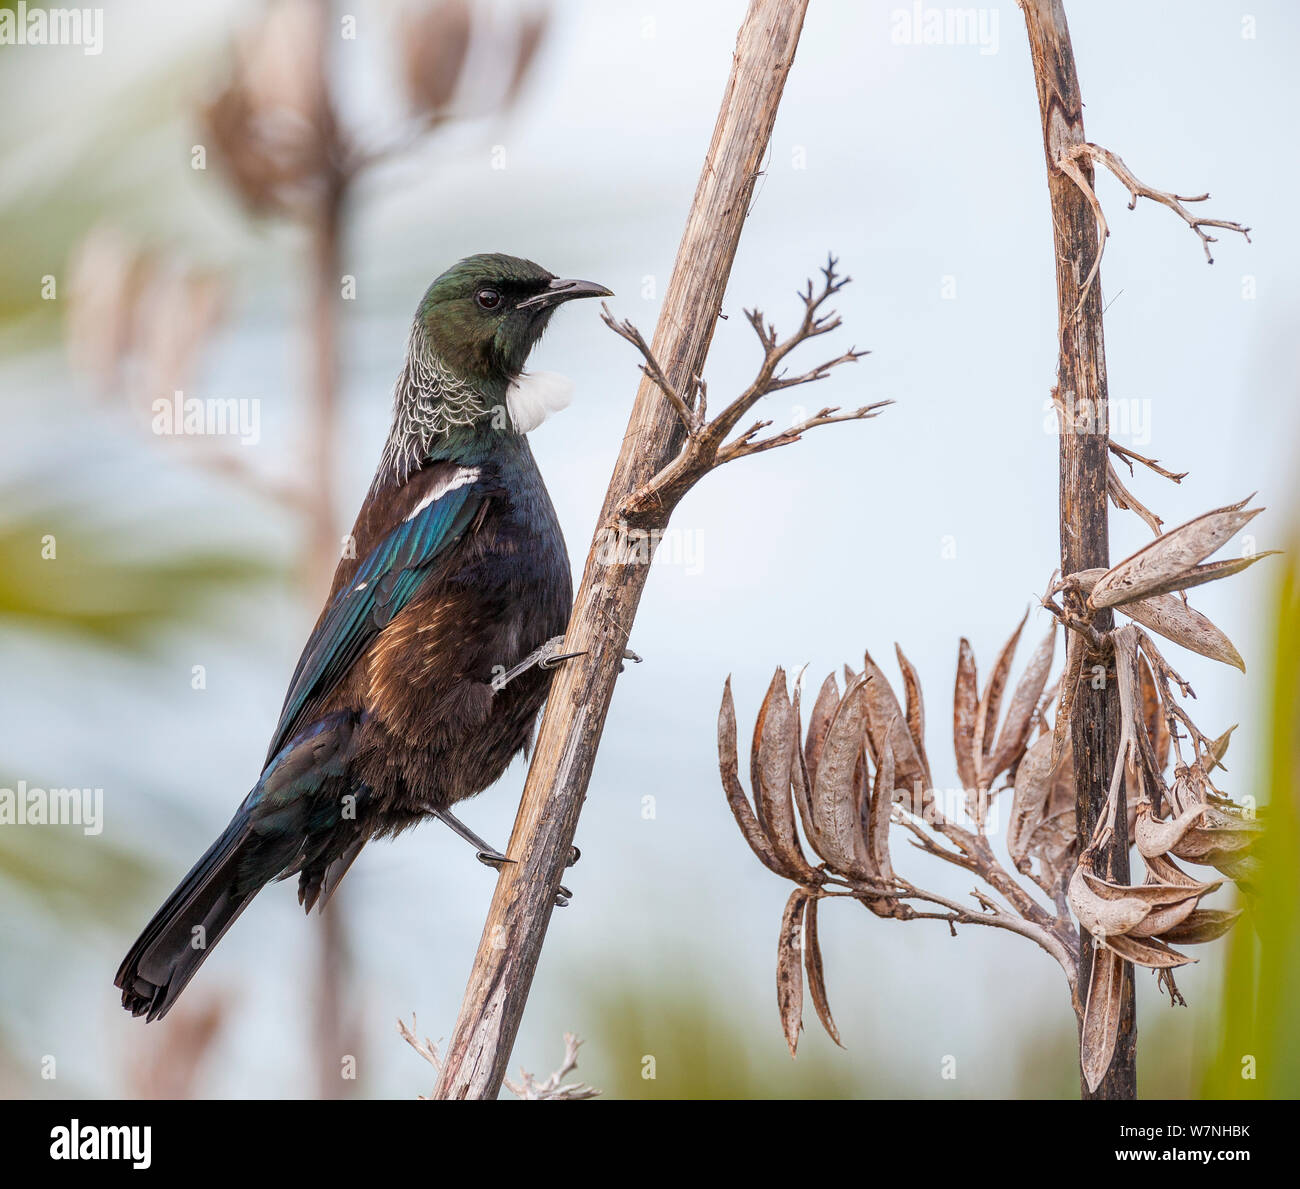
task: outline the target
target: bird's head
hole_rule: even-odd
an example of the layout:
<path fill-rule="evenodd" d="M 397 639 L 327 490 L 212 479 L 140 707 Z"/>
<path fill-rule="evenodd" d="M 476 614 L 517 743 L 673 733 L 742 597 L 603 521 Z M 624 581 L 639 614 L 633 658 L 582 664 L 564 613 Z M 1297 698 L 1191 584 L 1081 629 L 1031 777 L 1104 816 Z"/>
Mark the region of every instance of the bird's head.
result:
<path fill-rule="evenodd" d="M 457 376 L 476 384 L 509 383 L 520 376 L 533 346 L 539 340 L 557 306 L 575 298 L 613 295 L 610 290 L 594 282 L 560 279 L 532 261 L 493 252 L 466 257 L 436 279 L 428 289 L 416 314 L 432 350 Z"/>

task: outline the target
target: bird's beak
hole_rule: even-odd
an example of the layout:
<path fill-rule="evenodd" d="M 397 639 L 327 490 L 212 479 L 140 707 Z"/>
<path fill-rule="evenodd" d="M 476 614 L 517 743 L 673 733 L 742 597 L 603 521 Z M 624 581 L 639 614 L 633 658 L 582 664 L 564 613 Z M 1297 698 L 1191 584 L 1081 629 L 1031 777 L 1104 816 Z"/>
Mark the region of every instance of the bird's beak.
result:
<path fill-rule="evenodd" d="M 531 309 L 553 307 L 561 303 L 578 298 L 613 296 L 612 291 L 598 283 L 582 280 L 557 278 L 551 281 L 547 288 L 540 293 L 518 303 L 515 309 Z"/>

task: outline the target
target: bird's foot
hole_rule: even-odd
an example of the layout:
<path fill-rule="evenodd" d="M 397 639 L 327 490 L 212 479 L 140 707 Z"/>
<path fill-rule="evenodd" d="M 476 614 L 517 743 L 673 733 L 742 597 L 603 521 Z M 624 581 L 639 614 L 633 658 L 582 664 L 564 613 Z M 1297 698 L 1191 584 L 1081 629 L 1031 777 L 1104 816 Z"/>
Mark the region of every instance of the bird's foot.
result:
<path fill-rule="evenodd" d="M 475 847 L 477 860 L 487 866 L 499 872 L 504 865 L 516 862 L 485 841 L 447 809 L 433 810 L 433 815 L 450 827 L 456 834 Z M 572 892 L 563 886 L 558 889 L 555 899 L 556 907 L 566 907 L 572 898 Z M 566 866 L 571 866 L 578 861 L 581 851 L 574 845 Z"/>
<path fill-rule="evenodd" d="M 493 849 L 481 850 L 476 852 L 476 859 L 486 866 L 498 871 L 506 864 L 515 862 L 503 854 Z"/>
<path fill-rule="evenodd" d="M 565 637 L 557 636 L 550 639 L 537 649 L 530 653 L 518 664 L 494 677 L 491 682 L 492 689 L 497 692 L 514 679 L 534 666 L 544 670 L 551 670 L 563 661 L 585 655 L 587 650 L 562 652 Z M 624 649 L 622 660 L 640 663 L 643 658 L 630 649 Z M 621 662 L 619 672 L 624 670 Z"/>
<path fill-rule="evenodd" d="M 573 893 L 563 885 L 559 886 L 555 899 L 555 907 L 565 907 L 570 903 Z M 581 850 L 573 844 L 570 848 L 570 855 L 566 863 L 566 867 L 573 867 L 581 857 Z"/>
<path fill-rule="evenodd" d="M 433 809 L 433 815 L 449 827 L 461 838 L 476 848 L 476 858 L 485 865 L 499 871 L 503 865 L 514 861 L 488 843 L 462 822 L 448 809 Z"/>
<path fill-rule="evenodd" d="M 512 668 L 501 673 L 492 679 L 491 684 L 493 690 L 498 692 L 517 677 L 535 666 L 544 670 L 552 669 L 562 661 L 586 654 L 585 650 L 566 653 L 561 652 L 564 642 L 564 636 L 556 636 L 548 640 L 542 645 L 528 654 L 525 658 Z"/>

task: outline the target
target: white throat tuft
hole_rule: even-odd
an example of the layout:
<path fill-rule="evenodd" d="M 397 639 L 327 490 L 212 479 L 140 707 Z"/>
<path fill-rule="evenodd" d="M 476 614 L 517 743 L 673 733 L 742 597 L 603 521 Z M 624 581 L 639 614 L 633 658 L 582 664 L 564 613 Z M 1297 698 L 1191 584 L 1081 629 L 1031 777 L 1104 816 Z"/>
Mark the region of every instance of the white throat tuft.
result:
<path fill-rule="evenodd" d="M 523 433 L 530 432 L 542 424 L 548 416 L 567 407 L 572 399 L 574 385 L 570 379 L 560 374 L 541 371 L 523 374 L 511 383 L 507 391 L 507 408 L 515 429 Z"/>

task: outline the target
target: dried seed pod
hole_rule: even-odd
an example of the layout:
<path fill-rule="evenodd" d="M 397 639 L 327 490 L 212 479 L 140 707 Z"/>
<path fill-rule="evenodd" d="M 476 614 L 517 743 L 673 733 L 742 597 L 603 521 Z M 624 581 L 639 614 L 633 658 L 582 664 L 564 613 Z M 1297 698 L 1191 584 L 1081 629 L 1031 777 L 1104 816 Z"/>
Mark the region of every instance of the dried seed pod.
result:
<path fill-rule="evenodd" d="M 1077 798 L 1073 767 L 1073 746 L 1067 742 L 1065 751 L 1056 769 L 1042 824 L 1031 837 L 1030 852 L 1059 870 L 1067 869 L 1078 846 L 1076 814 Z"/>
<path fill-rule="evenodd" d="M 1174 904 L 1157 907 L 1138 925 L 1132 931 L 1132 937 L 1159 937 L 1167 940 L 1167 931 L 1182 924 L 1197 908 L 1198 899 L 1190 897 Z M 1218 888 L 1220 884 L 1207 885 L 1201 884 L 1175 867 L 1171 862 L 1166 867 L 1172 867 L 1177 876 L 1172 880 L 1166 879 L 1152 864 L 1147 867 L 1147 884 L 1180 887 L 1205 895 Z"/>
<path fill-rule="evenodd" d="M 877 873 L 881 883 L 891 883 L 894 878 L 888 843 L 888 836 L 893 807 L 896 769 L 892 746 L 886 738 L 880 766 L 877 771 L 874 793 L 870 800 L 870 809 L 866 829 L 866 840 L 869 866 Z"/>
<path fill-rule="evenodd" d="M 862 752 L 868 712 L 865 691 L 868 682 L 865 675 L 854 679 L 839 704 L 830 725 L 819 760 L 812 791 L 813 814 L 828 852 L 822 856 L 842 873 L 870 879 L 873 873 L 863 868 L 858 858 L 859 816 L 854 780 L 859 756 Z"/>
<path fill-rule="evenodd" d="M 1185 872 L 1167 855 L 1157 855 L 1143 856 L 1143 862 L 1148 872 L 1164 883 L 1177 886 L 1190 887 L 1198 886 L 1199 881 Z"/>
<path fill-rule="evenodd" d="M 1244 662 L 1228 637 L 1205 616 L 1191 607 L 1175 594 L 1162 594 L 1121 605 L 1118 609 L 1134 620 L 1162 636 L 1200 655 L 1223 662 L 1245 673 Z"/>
<path fill-rule="evenodd" d="M 1124 979 L 1124 962 L 1113 950 L 1102 948 L 1094 951 L 1080 1040 L 1081 1069 L 1090 1090 L 1095 1091 L 1111 1062 L 1116 1044 L 1121 1013 Z"/>
<path fill-rule="evenodd" d="M 790 779 L 804 832 L 810 845 L 818 855 L 822 854 L 824 845 L 813 813 L 811 783 L 805 756 L 805 748 L 799 745 L 798 740 L 802 733 L 800 702 L 800 682 L 796 680 L 792 705 L 795 721 L 796 746 L 792 749 Z M 838 702 L 838 691 L 835 698 Z"/>
<path fill-rule="evenodd" d="M 1145 655 L 1141 655 L 1139 669 L 1143 707 L 1143 715 L 1148 737 L 1152 746 L 1154 764 L 1159 771 L 1163 771 L 1167 761 L 1170 744 L 1170 738 L 1167 720 L 1156 683 Z"/>
<path fill-rule="evenodd" d="M 1084 652 L 1084 640 L 1076 633 L 1067 633 L 1065 671 L 1059 684 L 1059 694 L 1053 729 L 1053 755 L 1055 762 L 1059 763 L 1069 743 L 1069 725 L 1072 719 L 1074 703 L 1082 676 Z"/>
<path fill-rule="evenodd" d="M 1028 617 L 1027 611 L 1001 650 L 995 662 L 985 689 L 978 701 L 972 746 L 974 753 L 978 787 L 987 788 L 991 780 L 986 768 L 992 752 L 1002 696 L 1008 679 L 1013 658 L 1020 636 Z"/>
<path fill-rule="evenodd" d="M 1223 767 L 1222 761 L 1228 750 L 1232 734 L 1236 729 L 1238 724 L 1234 724 L 1213 741 L 1209 748 L 1210 755 L 1216 767 Z"/>
<path fill-rule="evenodd" d="M 1113 567 L 1095 583 L 1088 600 L 1094 608 L 1120 605 L 1168 591 L 1187 588 L 1194 576 L 1189 574 L 1197 564 L 1217 550 L 1254 518 L 1262 509 L 1243 510 L 1248 498 L 1240 503 L 1211 511 L 1162 535 Z"/>
<path fill-rule="evenodd" d="M 725 794 L 741 832 L 757 857 L 773 872 L 786 878 L 794 878 L 762 828 L 739 780 L 735 713 L 729 676 L 725 684 L 718 722 L 718 747 L 720 772 Z"/>
<path fill-rule="evenodd" d="M 1116 896 L 1103 895 L 1084 879 L 1082 859 L 1068 886 L 1069 903 L 1082 927 L 1093 937 L 1105 937 L 1112 934 L 1128 932 L 1148 915 L 1154 905 L 1138 896 Z M 1111 890 L 1119 891 L 1114 885 L 1107 885 Z"/>
<path fill-rule="evenodd" d="M 751 752 L 751 784 L 754 790 L 758 822 L 768 837 L 784 868 L 795 873 L 795 878 L 804 883 L 818 882 L 819 876 L 805 858 L 798 839 L 791 793 L 791 763 L 799 744 L 798 727 L 788 695 L 785 671 L 777 668 L 757 717 Z"/>
<path fill-rule="evenodd" d="M 1245 855 L 1253 846 L 1259 837 L 1260 829 L 1256 823 L 1217 824 L 1210 826 L 1193 826 L 1184 833 L 1177 843 L 1170 848 L 1172 854 L 1182 859 L 1202 864 L 1218 866 L 1222 862 L 1231 862 Z"/>
<path fill-rule="evenodd" d="M 1158 878 L 1148 869 L 1148 881 L 1139 885 L 1119 885 L 1093 872 L 1090 864 L 1081 861 L 1077 872 L 1090 890 L 1102 900 L 1113 903 L 1124 903 L 1136 899 L 1153 908 L 1170 906 L 1213 893 L 1222 886 L 1221 880 L 1208 884 L 1193 880 L 1188 877 L 1188 881 L 1166 882 Z"/>
<path fill-rule="evenodd" d="M 815 782 L 817 768 L 820 756 L 830 724 L 841 699 L 835 677 L 832 672 L 823 682 L 811 712 L 804 751 L 810 783 Z"/>
<path fill-rule="evenodd" d="M 903 676 L 906 699 L 906 719 L 909 731 L 925 774 L 925 789 L 932 788 L 932 782 L 925 744 L 925 716 L 922 689 L 916 671 L 902 651 L 896 643 L 896 656 Z"/>
<path fill-rule="evenodd" d="M 1130 935 L 1116 935 L 1105 938 L 1105 945 L 1126 960 L 1150 969 L 1168 969 L 1188 964 L 1196 960 L 1176 952 L 1156 938 Z"/>
<path fill-rule="evenodd" d="M 1042 823 L 1053 782 L 1051 759 L 1053 738 L 1045 733 L 1026 752 L 1017 769 L 1011 811 L 1007 829 L 1007 844 L 1010 855 L 1020 869 L 1025 870 L 1034 833 Z"/>
<path fill-rule="evenodd" d="M 854 851 L 859 870 L 872 872 L 873 877 L 878 875 L 870 854 L 869 842 L 870 828 L 869 824 L 872 802 L 869 774 L 870 769 L 866 745 L 859 752 L 853 778 L 853 802 L 857 828 L 854 839 Z"/>
<path fill-rule="evenodd" d="M 1153 815 L 1149 801 L 1138 805 L 1134 836 L 1139 852 L 1144 856 L 1162 855 L 1168 853 L 1203 816 L 1204 806 L 1198 803 L 1189 806 L 1187 810 L 1171 819 L 1158 819 Z"/>
<path fill-rule="evenodd" d="M 1055 623 L 1032 655 L 1024 673 L 1016 686 L 987 769 L 987 774 L 990 781 L 1002 772 L 1013 767 L 1021 760 L 1032 730 L 1035 715 L 1044 692 L 1054 656 Z"/>
<path fill-rule="evenodd" d="M 1179 591 L 1183 591 L 1242 572 L 1264 558 L 1281 552 L 1276 550 L 1268 550 L 1244 557 L 1195 566 L 1154 585 L 1144 597 L 1149 598 Z"/>
<path fill-rule="evenodd" d="M 843 1048 L 838 1031 L 832 1016 L 826 992 L 823 963 L 818 934 L 818 897 L 812 897 L 807 904 L 804 920 L 804 959 L 808 986 L 815 1009 L 823 1027 L 835 1044 Z"/>
<path fill-rule="evenodd" d="M 906 724 L 902 709 L 885 675 L 868 653 L 864 659 L 864 673 L 868 679 L 866 687 L 869 741 L 874 761 L 879 764 L 885 745 L 891 746 L 895 757 L 896 781 L 891 787 L 901 786 L 910 790 L 920 786 L 923 791 L 931 787 L 928 772 L 924 766 Z"/>
<path fill-rule="evenodd" d="M 953 733 L 955 755 L 958 772 L 963 788 L 968 791 L 977 789 L 978 769 L 974 743 L 979 700 L 977 674 L 974 653 L 968 640 L 963 637 L 960 642 L 954 696 Z"/>
<path fill-rule="evenodd" d="M 1162 936 L 1167 943 L 1187 945 L 1208 943 L 1225 935 L 1241 915 L 1241 910 L 1227 910 L 1197 909 L 1176 926 L 1166 930 Z"/>
<path fill-rule="evenodd" d="M 778 1007 L 784 1033 L 792 1058 L 796 1056 L 799 1034 L 802 1027 L 803 979 L 801 940 L 803 932 L 804 914 L 810 895 L 804 888 L 796 888 L 789 897 L 783 915 L 778 942 L 777 971 L 777 991 Z"/>

